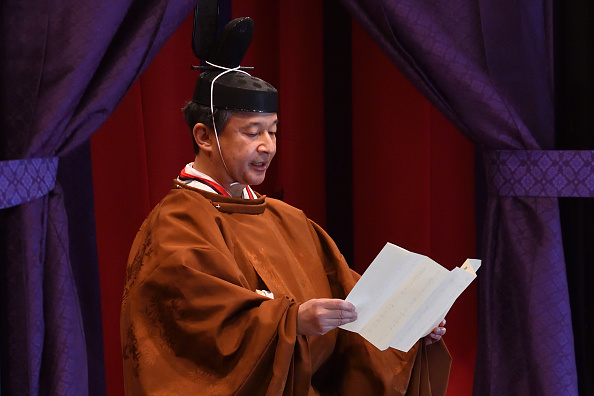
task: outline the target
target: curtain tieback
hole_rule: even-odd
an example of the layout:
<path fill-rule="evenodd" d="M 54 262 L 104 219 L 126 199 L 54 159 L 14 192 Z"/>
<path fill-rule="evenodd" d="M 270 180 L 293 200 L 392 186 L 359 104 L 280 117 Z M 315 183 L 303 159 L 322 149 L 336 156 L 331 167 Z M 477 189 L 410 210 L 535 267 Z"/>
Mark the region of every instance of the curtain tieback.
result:
<path fill-rule="evenodd" d="M 490 194 L 502 196 L 537 197 L 594 197 L 594 151 L 582 150 L 495 150 L 486 152 L 485 161 L 489 183 Z"/>
<path fill-rule="evenodd" d="M 45 195 L 54 188 L 57 176 L 58 157 L 49 157 L 47 158 L 38 158 L 4 161 L 0 161 L 0 209 L 7 208 L 28 202 Z"/>

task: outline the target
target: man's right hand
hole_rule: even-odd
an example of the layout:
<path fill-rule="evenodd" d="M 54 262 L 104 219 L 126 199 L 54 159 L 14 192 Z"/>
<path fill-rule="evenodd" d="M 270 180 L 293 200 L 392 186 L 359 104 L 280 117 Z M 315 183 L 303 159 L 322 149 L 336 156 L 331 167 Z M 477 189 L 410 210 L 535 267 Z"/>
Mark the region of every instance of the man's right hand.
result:
<path fill-rule="evenodd" d="M 354 305 L 341 299 L 327 299 L 313 299 L 301 304 L 298 311 L 297 322 L 297 335 L 321 335 L 341 325 L 352 322 L 357 319 L 357 315 Z"/>

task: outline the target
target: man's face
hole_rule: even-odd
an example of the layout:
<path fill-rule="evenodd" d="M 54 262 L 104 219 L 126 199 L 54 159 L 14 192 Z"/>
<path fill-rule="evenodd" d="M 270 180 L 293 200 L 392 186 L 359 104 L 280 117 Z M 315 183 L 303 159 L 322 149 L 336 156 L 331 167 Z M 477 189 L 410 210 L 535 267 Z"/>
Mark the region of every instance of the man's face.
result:
<path fill-rule="evenodd" d="M 278 119 L 276 113 L 263 113 L 237 112 L 230 117 L 222 133 L 219 134 L 219 140 L 223 157 L 228 171 L 226 183 L 237 182 L 242 185 L 259 185 L 264 181 L 265 175 L 270 163 L 276 152 L 276 135 Z"/>

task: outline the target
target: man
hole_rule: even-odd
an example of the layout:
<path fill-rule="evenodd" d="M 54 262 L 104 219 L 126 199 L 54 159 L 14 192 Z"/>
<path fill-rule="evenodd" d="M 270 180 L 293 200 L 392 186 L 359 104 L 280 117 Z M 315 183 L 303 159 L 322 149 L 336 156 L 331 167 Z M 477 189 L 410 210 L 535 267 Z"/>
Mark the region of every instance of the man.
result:
<path fill-rule="evenodd" d="M 133 244 L 128 265 L 122 306 L 121 327 L 126 394 L 134 395 L 441 395 L 445 393 L 449 371 L 450 358 L 440 338 L 446 329 L 440 327 L 406 353 L 393 350 L 379 351 L 360 336 L 337 328 L 356 319 L 355 306 L 343 300 L 360 277 L 350 269 L 330 237 L 300 211 L 282 202 L 256 194 L 249 186 L 260 184 L 276 151 L 277 111 L 277 92 L 271 85 L 238 69 L 211 62 L 213 69 L 200 74 L 192 102 L 183 109 L 194 140 L 195 159 L 182 170 L 171 191 L 155 208 L 143 224 Z"/>

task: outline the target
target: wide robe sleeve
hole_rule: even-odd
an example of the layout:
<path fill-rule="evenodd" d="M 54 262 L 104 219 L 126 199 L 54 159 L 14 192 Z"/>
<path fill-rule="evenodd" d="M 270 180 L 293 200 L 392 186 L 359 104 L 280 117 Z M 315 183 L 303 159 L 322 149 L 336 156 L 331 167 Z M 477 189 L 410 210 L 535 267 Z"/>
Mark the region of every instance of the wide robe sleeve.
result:
<path fill-rule="evenodd" d="M 269 299 L 254 292 L 256 283 L 250 272 L 240 267 L 234 258 L 232 244 L 220 227 L 220 218 L 213 216 L 210 205 L 187 206 L 187 193 L 174 192 L 158 205 L 142 226 L 133 245 L 129 261 L 121 315 L 121 331 L 126 395 L 277 395 L 308 394 L 310 381 L 309 362 L 307 341 L 296 336 L 296 323 L 298 304 L 287 297 Z"/>
<path fill-rule="evenodd" d="M 313 376 L 312 382 L 322 395 L 354 396 L 359 395 L 387 395 L 434 396 L 445 395 L 450 371 L 451 357 L 443 341 L 426 346 L 422 339 L 406 353 L 390 348 L 382 352 L 358 334 L 343 330 L 339 330 L 333 354 Z M 311 232 L 320 255 L 323 259 L 324 266 L 334 297 L 345 299 L 361 275 L 350 269 L 333 241 L 321 227 L 311 221 Z"/>

